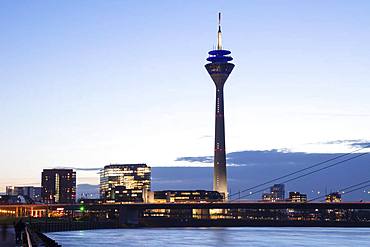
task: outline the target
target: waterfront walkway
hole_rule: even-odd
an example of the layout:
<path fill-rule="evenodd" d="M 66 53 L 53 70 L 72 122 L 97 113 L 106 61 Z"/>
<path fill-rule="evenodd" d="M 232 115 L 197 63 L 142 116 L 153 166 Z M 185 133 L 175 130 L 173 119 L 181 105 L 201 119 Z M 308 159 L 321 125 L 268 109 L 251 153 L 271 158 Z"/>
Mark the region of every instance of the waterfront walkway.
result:
<path fill-rule="evenodd" d="M 1 225 L 0 228 L 1 226 L 0 233 L 0 246 L 3 247 L 14 247 L 15 245 L 15 234 L 14 227 L 9 225 L 5 231 L 4 230 Z"/>

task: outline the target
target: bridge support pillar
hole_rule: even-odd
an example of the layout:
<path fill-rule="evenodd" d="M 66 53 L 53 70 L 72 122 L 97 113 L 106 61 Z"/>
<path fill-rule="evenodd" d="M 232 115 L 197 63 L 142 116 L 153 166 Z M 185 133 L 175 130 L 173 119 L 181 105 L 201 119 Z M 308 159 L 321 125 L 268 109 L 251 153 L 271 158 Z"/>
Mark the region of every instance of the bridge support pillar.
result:
<path fill-rule="evenodd" d="M 128 226 L 135 226 L 139 225 L 139 210 L 134 208 L 122 206 L 119 211 L 119 223 L 121 227 Z"/>

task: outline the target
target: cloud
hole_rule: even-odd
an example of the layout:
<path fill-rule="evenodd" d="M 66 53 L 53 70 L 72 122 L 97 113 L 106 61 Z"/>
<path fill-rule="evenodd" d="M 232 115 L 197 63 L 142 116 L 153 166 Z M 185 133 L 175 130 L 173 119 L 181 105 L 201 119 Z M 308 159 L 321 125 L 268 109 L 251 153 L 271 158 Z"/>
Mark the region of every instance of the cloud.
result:
<path fill-rule="evenodd" d="M 360 148 L 370 147 L 370 142 L 354 142 L 356 143 L 351 143 L 352 148 L 353 147 Z"/>
<path fill-rule="evenodd" d="M 291 164 L 295 164 L 296 160 L 300 158 L 300 154 L 304 153 L 292 153 L 285 149 L 280 150 L 276 149 L 270 150 L 254 151 L 250 150 L 246 151 L 232 152 L 227 154 L 227 162 L 229 166 L 252 166 L 260 164 L 280 163 Z M 179 157 L 174 161 L 196 162 L 205 163 L 210 164 L 208 163 L 213 163 L 213 156 L 197 156 L 195 157 Z"/>
<path fill-rule="evenodd" d="M 200 156 L 198 157 L 180 157 L 175 160 L 176 161 L 180 161 L 193 162 L 208 163 L 212 163 L 213 161 L 213 157 L 211 156 Z"/>
<path fill-rule="evenodd" d="M 80 168 L 76 167 L 78 168 L 72 168 L 78 171 L 99 171 L 103 168 L 102 167 L 96 168 Z"/>
<path fill-rule="evenodd" d="M 66 166 L 68 167 L 64 166 L 61 166 L 57 167 L 53 167 L 56 169 L 72 169 L 78 171 L 99 171 L 103 168 L 101 167 L 78 167 Z"/>
<path fill-rule="evenodd" d="M 305 164 L 308 165 L 312 163 L 319 162 L 328 159 L 330 159 L 342 154 L 343 153 L 316 153 L 294 152 L 289 152 L 285 150 L 271 149 L 273 150 L 250 150 L 234 152 L 227 153 L 227 162 L 228 166 L 242 167 L 259 166 L 267 166 L 265 167 L 282 165 L 287 166 L 300 166 Z M 213 156 L 196 156 L 194 157 L 180 157 L 175 160 L 178 161 L 189 162 L 212 163 L 213 161 Z M 370 142 L 359 142 L 357 143 L 353 143 L 349 144 L 351 145 L 359 147 L 364 147 L 370 144 Z"/>
<path fill-rule="evenodd" d="M 330 145 L 343 144 L 350 144 L 358 142 L 362 142 L 365 140 L 359 139 L 351 139 L 347 140 L 336 140 L 324 142 L 320 142 L 316 144 L 326 144 Z"/>
<path fill-rule="evenodd" d="M 365 147 L 370 146 L 370 142 L 369 140 L 359 139 L 347 139 L 343 140 L 336 140 L 323 142 L 313 143 L 309 143 L 312 144 L 316 144 L 333 145 L 337 145 L 344 144 L 351 147 L 357 148 L 361 148 Z"/>

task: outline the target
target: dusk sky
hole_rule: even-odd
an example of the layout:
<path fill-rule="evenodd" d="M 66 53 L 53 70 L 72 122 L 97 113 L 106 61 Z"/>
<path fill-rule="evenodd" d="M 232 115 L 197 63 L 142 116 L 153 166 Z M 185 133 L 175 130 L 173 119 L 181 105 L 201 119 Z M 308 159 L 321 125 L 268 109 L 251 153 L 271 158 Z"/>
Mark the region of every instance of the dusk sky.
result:
<path fill-rule="evenodd" d="M 370 1 L 271 0 L 251 1 L 89 1 L 0 1 L 0 191 L 4 191 L 6 185 L 39 185 L 42 168 L 63 167 L 96 168 L 112 163 L 146 163 L 152 166 L 171 166 L 204 165 L 200 162 L 174 161 L 180 157 L 213 156 L 215 87 L 204 67 L 208 52 L 216 45 L 217 13 L 222 12 L 223 45 L 233 53 L 235 67 L 225 86 L 226 147 L 228 151 L 284 149 L 285 151 L 326 153 L 352 151 L 353 147 L 347 143 L 370 140 Z M 98 183 L 96 172 L 77 173 L 79 183 Z"/>

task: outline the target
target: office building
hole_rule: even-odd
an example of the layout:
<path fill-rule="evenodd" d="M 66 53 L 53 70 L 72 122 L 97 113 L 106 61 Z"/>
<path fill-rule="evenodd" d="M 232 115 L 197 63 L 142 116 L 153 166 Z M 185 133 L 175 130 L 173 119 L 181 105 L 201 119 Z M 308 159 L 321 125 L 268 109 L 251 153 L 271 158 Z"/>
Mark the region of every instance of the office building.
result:
<path fill-rule="evenodd" d="M 228 62 L 234 59 L 230 56 L 231 52 L 222 48 L 222 35 L 220 22 L 221 18 L 221 13 L 219 13 L 219 18 L 217 38 L 217 49 L 209 52 L 208 62 L 205 66 L 216 87 L 216 98 L 215 121 L 215 132 L 214 155 L 214 169 L 213 190 L 221 193 L 226 200 L 227 198 L 227 185 L 226 162 L 225 130 L 224 117 L 224 99 L 223 95 L 225 82 L 234 68 L 234 64 Z"/>
<path fill-rule="evenodd" d="M 100 191 L 101 199 L 107 202 L 142 202 L 145 200 L 143 199 L 145 192 L 150 191 L 151 185 L 151 168 L 144 164 L 113 164 L 105 166 L 101 171 L 100 174 Z"/>
<path fill-rule="evenodd" d="M 52 204 L 65 203 L 75 203 L 76 199 L 76 173 L 71 169 L 44 169 L 42 173 L 42 187 L 41 196 L 44 203 Z"/>
<path fill-rule="evenodd" d="M 307 202 L 307 196 L 306 194 L 302 194 L 299 192 L 289 192 L 289 201 L 292 202 L 298 202 L 296 203 L 303 202 Z"/>
<path fill-rule="evenodd" d="M 265 201 L 270 201 L 268 202 L 274 201 L 274 199 L 271 193 L 263 193 L 262 196 L 262 200 Z"/>
<path fill-rule="evenodd" d="M 341 196 L 342 195 L 338 192 L 334 192 L 332 193 L 331 193 L 327 195 L 326 194 L 325 201 L 328 202 L 340 202 L 342 201 Z"/>

